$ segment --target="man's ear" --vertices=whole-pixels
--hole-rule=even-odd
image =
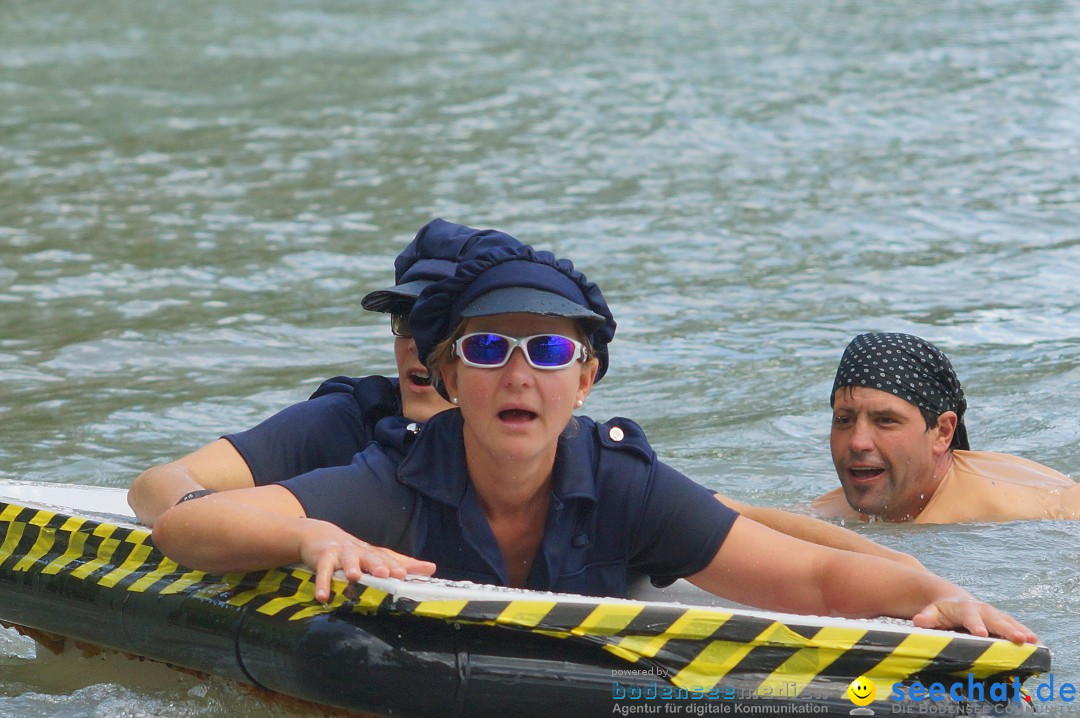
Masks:
[[[945,411],[938,417],[937,424],[929,430],[934,432],[933,445],[933,450],[935,454],[942,455],[947,452],[951,443],[957,426],[958,420],[957,414],[952,411]]]

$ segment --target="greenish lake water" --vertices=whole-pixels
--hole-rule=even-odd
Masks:
[[[142,468],[182,454],[304,398],[327,376],[394,371],[387,322],[360,309],[362,294],[390,282],[395,253],[433,216],[500,229],[568,257],[603,287],[619,322],[610,372],[589,400],[591,416],[629,415],[644,426],[660,456],[699,481],[737,498],[780,507],[801,507],[837,483],[827,454],[828,394],[836,362],[850,336],[866,330],[909,331],[936,342],[951,356],[970,397],[969,429],[974,447],[1018,453],[1076,476],[1080,463],[1080,2],[1013,0],[876,3],[806,0],[463,2],[209,2],[8,0],[0,12],[0,477],[125,487]],[[1080,524],[1018,521],[1004,525],[857,527],[1022,618],[1053,648],[1057,679],[1080,683]],[[153,671],[121,660],[38,658],[29,640],[0,629],[0,716],[142,716],[295,715],[222,682]]]

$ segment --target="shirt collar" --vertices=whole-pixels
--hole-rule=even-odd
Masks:
[[[435,415],[421,429],[412,446],[399,466],[397,474],[399,482],[438,502],[460,508],[469,483],[465,459],[462,430],[463,422],[460,410],[451,409]],[[596,446],[591,437],[595,430],[591,419],[577,417],[560,438],[554,469],[553,497],[556,507],[571,499],[580,499],[596,503],[594,473]]]

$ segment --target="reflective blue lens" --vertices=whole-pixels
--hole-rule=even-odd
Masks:
[[[496,334],[472,334],[462,339],[460,346],[463,357],[474,364],[495,366],[504,362],[510,349],[510,343],[507,338]]]
[[[577,350],[572,340],[558,335],[538,335],[530,338],[526,345],[528,355],[533,365],[544,367],[560,367],[565,366],[572,362],[575,357]]]

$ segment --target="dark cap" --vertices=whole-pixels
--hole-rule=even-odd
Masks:
[[[613,337],[616,324],[598,286],[591,282],[566,259],[556,259],[553,254],[522,246],[517,248],[499,247],[460,264],[454,276],[431,285],[423,291],[409,318],[420,357],[425,361],[436,345],[447,338],[464,318],[519,312],[574,319],[582,322],[599,362],[596,382],[605,374],[608,366],[607,345]]]
[[[410,243],[395,259],[395,286],[370,292],[361,300],[362,307],[367,310],[388,313],[407,314],[423,289],[436,281],[452,276],[460,261],[492,248],[502,246],[520,246],[520,242],[508,234],[490,229],[478,229],[437,218],[422,227]]]
[[[604,318],[585,307],[558,294],[533,288],[511,286],[492,290],[474,300],[460,312],[462,318],[475,317],[514,312],[519,312],[584,320],[591,324],[603,324]]]
[[[948,357],[933,344],[919,337],[907,334],[878,332],[858,335],[847,346],[838,366],[830,399],[830,405],[834,404],[836,391],[843,387],[864,387],[892,393],[919,408],[938,415],[946,411],[957,413],[957,424],[952,443],[953,448],[968,450],[969,444],[964,417],[967,405],[962,387]]]

